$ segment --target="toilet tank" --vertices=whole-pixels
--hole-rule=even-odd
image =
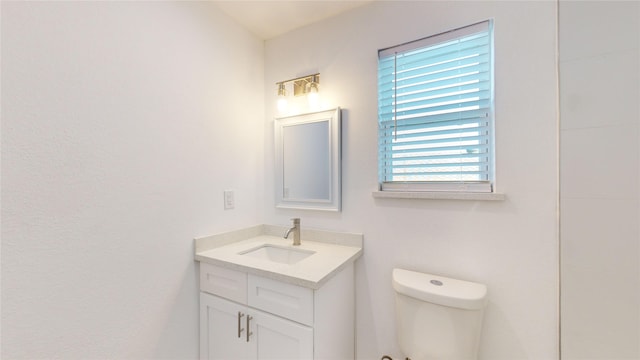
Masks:
[[[396,315],[397,335],[401,351],[412,360],[476,360],[482,325],[483,314],[487,301],[487,290],[486,285],[401,269],[394,269],[392,276],[394,289],[396,293]]]

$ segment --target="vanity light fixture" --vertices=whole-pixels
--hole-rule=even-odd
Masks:
[[[282,112],[282,111],[286,110],[286,98],[288,94],[286,88],[287,84],[293,83],[293,95],[298,96],[307,95],[310,105],[315,106],[318,101],[319,84],[320,80],[320,74],[317,73],[293,79],[277,82],[278,90],[278,110]]]

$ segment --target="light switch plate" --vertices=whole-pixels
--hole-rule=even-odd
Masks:
[[[231,190],[225,190],[224,193],[224,209],[226,210],[230,209],[234,209],[235,205],[234,192]]]

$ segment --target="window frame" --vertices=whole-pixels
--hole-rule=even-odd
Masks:
[[[379,78],[378,85],[379,92],[378,97],[378,144],[379,192],[388,193],[384,196],[380,195],[376,197],[389,197],[390,193],[423,193],[436,192],[481,194],[496,194],[495,183],[495,113],[494,109],[495,93],[494,79],[495,75],[494,62],[494,46],[493,19],[484,21],[398,45],[379,50],[378,74]],[[461,39],[483,32],[488,34],[489,84],[488,110],[486,114],[487,129],[486,133],[487,143],[487,161],[477,163],[488,167],[485,171],[487,175],[487,180],[476,180],[422,181],[418,180],[402,181],[387,181],[384,176],[389,176],[389,169],[394,167],[387,165],[382,162],[388,160],[392,155],[382,156],[386,154],[394,154],[389,148],[394,143],[383,143],[382,138],[388,135],[388,128],[382,129],[381,109],[382,105],[380,91],[381,87],[381,59],[391,56],[395,56],[399,53],[405,53],[430,48],[448,42]],[[502,199],[502,196],[488,196],[487,199]],[[427,120],[423,124],[425,129],[430,127]],[[394,63],[393,72],[396,73],[397,68]],[[396,84],[390,81],[394,90]],[[413,196],[421,199],[425,196]],[[397,114],[394,109],[394,120]],[[398,125],[394,125],[394,132]],[[469,198],[476,198],[474,195]],[[454,112],[458,114],[463,112]]]

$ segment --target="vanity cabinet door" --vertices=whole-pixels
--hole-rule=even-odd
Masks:
[[[231,359],[244,360],[253,358],[246,341],[246,323],[247,315],[246,307],[218,297],[200,292],[200,359],[214,359],[227,360]]]
[[[256,359],[260,360],[313,359],[313,328],[263,312],[255,310],[249,310],[253,319],[251,320],[252,344],[255,348]]]
[[[200,358],[208,360],[252,360],[257,359],[264,360],[313,359],[313,328],[273,315],[241,305],[219,297],[200,292]],[[249,328],[249,336],[246,335]]]

